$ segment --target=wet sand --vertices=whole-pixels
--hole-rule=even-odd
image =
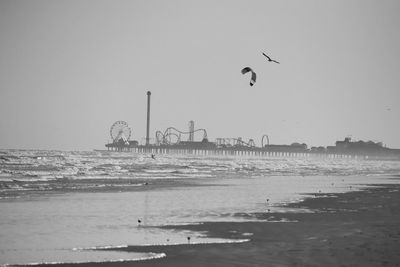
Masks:
[[[245,216],[256,217],[260,219],[277,220],[286,219],[294,222],[213,222],[196,225],[172,226],[168,228],[201,231],[207,232],[209,236],[236,239],[250,239],[250,242],[226,244],[194,244],[163,246],[131,246],[117,250],[128,251],[166,253],[166,258],[136,262],[107,263],[63,264],[58,266],[79,265],[87,267],[110,266],[116,267],[123,266],[400,266],[400,185],[376,185],[378,186],[361,191],[338,194],[329,194],[311,195],[302,202],[290,204],[289,208],[301,208],[312,209],[314,213],[293,212],[289,213],[271,213],[267,212],[254,214],[238,214],[238,216]],[[242,233],[252,233],[252,236]]]

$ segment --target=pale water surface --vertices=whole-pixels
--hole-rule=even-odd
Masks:
[[[269,212],[292,212],[281,204],[300,200],[307,193],[322,193],[345,192],[376,184],[399,183],[393,176],[400,174],[400,162],[313,158],[214,158],[202,156],[193,157],[158,155],[155,161],[147,155],[124,153],[98,152],[20,151],[2,150],[0,154],[0,264],[21,264],[51,262],[91,262],[141,259],[166,256],[162,254],[131,253],[102,251],[97,248],[109,246],[186,243],[189,235],[192,243],[203,242],[229,242],[233,241],[207,238],[201,233],[158,229],[162,225],[196,223],[207,221],[232,221],[248,220],[252,217],[241,218],[236,213]]]

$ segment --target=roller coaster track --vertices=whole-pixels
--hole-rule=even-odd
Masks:
[[[182,141],[181,140],[181,135],[188,135],[193,134],[197,132],[203,132],[203,140],[208,139],[207,137],[207,133],[205,129],[198,129],[191,131],[186,132],[182,131],[179,130],[174,127],[168,127],[164,132],[158,131],[156,131],[156,143],[159,145],[170,145],[177,144]]]
[[[256,146],[254,140],[250,138],[248,142],[243,141],[240,137],[238,138],[217,138],[216,141],[217,145],[220,146],[233,146],[250,147],[254,147]]]

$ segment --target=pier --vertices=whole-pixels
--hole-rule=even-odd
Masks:
[[[272,151],[265,148],[189,148],[169,146],[139,146],[125,147],[108,146],[108,151],[114,151],[134,153],[142,154],[167,155],[207,156],[212,157],[231,157],[254,158],[316,158],[339,159],[354,159],[387,160],[400,160],[400,154],[366,154],[344,153],[315,152],[307,151],[295,152],[297,151]]]
[[[384,146],[382,142],[362,141],[352,141],[350,137],[346,137],[343,141],[336,141],[335,146],[329,146],[325,147],[321,146],[308,148],[305,143],[294,143],[287,145],[270,144],[270,139],[268,135],[264,134],[261,138],[261,146],[257,146],[255,141],[251,138],[246,141],[240,137],[234,138],[216,138],[214,142],[210,142],[206,130],[201,128],[196,130],[194,126],[194,121],[189,121],[189,126],[187,131],[181,131],[174,127],[169,127],[163,131],[157,130],[155,133],[155,142],[150,142],[150,104],[151,92],[147,91],[146,141],[140,144],[135,140],[130,140],[131,134],[131,129],[125,121],[117,121],[111,126],[110,133],[112,142],[105,145],[108,151],[126,152],[148,154],[156,154],[192,155],[216,157],[279,158],[311,158],[354,159],[398,160],[400,160],[400,149],[391,149]],[[195,134],[201,135],[201,141],[195,141]]]

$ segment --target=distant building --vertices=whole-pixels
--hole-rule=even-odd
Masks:
[[[290,145],[265,145],[264,148],[265,149],[268,151],[279,152],[299,152],[301,153],[308,152],[307,145],[303,143],[304,144],[297,143],[293,143]]]
[[[324,147],[322,146],[318,146],[320,147],[311,147],[310,151],[314,153],[325,153],[327,149]]]
[[[183,148],[196,149],[214,149],[217,147],[215,143],[209,142],[208,139],[204,139],[201,141],[181,141],[178,143],[173,145],[169,145],[167,146],[174,147],[179,148],[179,147]]]
[[[106,146],[108,150],[119,151],[130,151],[131,148],[136,147],[139,145],[138,142],[139,141],[133,140],[126,141],[121,138],[118,141],[111,143],[106,144],[105,146]]]
[[[384,147],[382,143],[380,142],[366,141],[368,142],[362,141],[353,142],[352,143],[351,138],[347,137],[342,141],[337,141],[336,144],[335,150],[338,152],[342,153],[343,152],[347,152],[359,154],[370,154],[383,153],[388,152],[388,149]]]

